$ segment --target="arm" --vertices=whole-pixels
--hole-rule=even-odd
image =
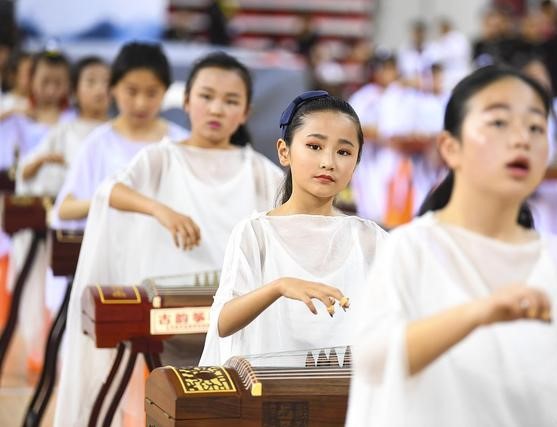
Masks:
[[[86,218],[88,214],[90,206],[90,200],[79,200],[75,198],[72,194],[68,194],[61,204],[58,212],[58,216],[63,220],[76,220]]]
[[[191,218],[174,211],[169,207],[151,198],[145,196],[124,184],[120,183],[116,183],[113,187],[109,197],[109,206],[122,211],[140,213],[154,217],[166,228],[171,232],[177,247],[188,250],[198,245],[200,241],[200,229]]]
[[[251,292],[228,301],[223,307],[218,318],[218,331],[220,337],[226,337],[242,329],[250,323],[274,302],[282,296],[304,302],[313,314],[318,314],[311,298],[319,299],[327,308],[330,316],[334,316],[334,305],[337,300],[344,309],[348,308],[350,302],[338,289],[324,284],[292,278],[284,277],[269,283]]]
[[[48,153],[38,157],[33,161],[25,165],[22,172],[22,176],[24,180],[28,180],[32,178],[37,174],[41,167],[48,163],[53,163],[64,164],[65,160],[63,156],[59,154],[53,153]]]
[[[489,297],[455,307],[429,317],[411,322],[406,328],[406,342],[409,373],[413,375],[419,372],[480,326],[520,319],[535,319],[549,322],[551,318],[549,300],[545,294],[535,289],[522,286],[509,286],[494,293]]]

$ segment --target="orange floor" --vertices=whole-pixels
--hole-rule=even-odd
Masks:
[[[16,331],[5,362],[3,375],[0,379],[0,426],[5,427],[21,427],[24,415],[33,392],[33,388],[36,378],[32,379],[27,379],[25,360],[17,357],[17,355],[22,353],[23,343]],[[43,427],[48,427],[52,426],[54,410],[55,394],[50,403],[45,416],[41,425]]]

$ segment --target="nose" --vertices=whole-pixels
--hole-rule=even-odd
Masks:
[[[334,153],[330,150],[323,150],[322,153],[320,160],[320,168],[326,170],[333,170],[335,169],[334,158]]]
[[[531,140],[530,125],[528,124],[523,123],[516,125],[513,129],[511,140],[511,144],[513,148],[520,148],[524,149],[529,150],[531,145]]]
[[[223,104],[220,100],[216,99],[213,99],[209,106],[209,112],[214,115],[222,115],[223,111]]]

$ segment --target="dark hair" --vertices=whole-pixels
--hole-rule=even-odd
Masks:
[[[15,84],[15,80],[20,63],[26,59],[31,58],[31,54],[25,51],[21,50],[14,50],[10,55],[5,65],[2,75],[4,76],[1,83],[2,85],[1,91],[6,92],[12,90]]]
[[[246,106],[247,110],[251,104],[253,92],[253,85],[252,78],[249,71],[246,66],[239,61],[234,57],[222,51],[217,51],[204,56],[195,62],[186,82],[185,94],[187,98],[191,91],[195,79],[201,70],[207,68],[217,68],[229,71],[233,71],[237,73],[242,80],[246,90],[246,98],[247,102]],[[251,135],[246,125],[240,125],[230,139],[231,144],[238,146],[246,146],[251,140]]]
[[[52,66],[58,66],[63,67],[67,69],[69,76],[70,70],[70,63],[66,56],[61,53],[62,52],[48,50],[44,50],[39,52],[32,55],[32,63],[30,72],[31,80],[35,74],[39,64],[43,63]]]
[[[537,81],[510,67],[492,65],[478,69],[459,82],[452,92],[446,107],[444,119],[444,130],[460,139],[462,129],[462,125],[466,115],[469,99],[486,87],[504,78],[515,78],[527,84],[538,96],[543,104],[547,115],[551,109],[551,99],[548,93]],[[418,215],[444,208],[450,200],[454,184],[454,173],[451,169],[442,182],[429,193],[419,210]],[[517,221],[521,225],[528,228],[533,228],[533,219],[528,207],[525,202],[521,207]]]
[[[171,74],[169,62],[160,45],[140,42],[132,42],[123,46],[114,61],[111,68],[110,87],[114,87],[126,74],[132,71],[140,69],[146,69],[152,72],[167,89],[171,83]]]
[[[289,147],[292,142],[295,133],[304,123],[306,118],[312,114],[318,112],[329,111],[343,113],[353,121],[356,128],[358,140],[358,150],[357,161],[359,162],[364,139],[363,133],[359,119],[355,111],[349,103],[339,98],[330,95],[324,91],[311,91],[298,96],[286,109],[281,118],[282,138]],[[292,175],[291,170],[289,167],[287,172],[277,199],[282,204],[286,202],[291,197],[292,191]],[[308,98],[304,96],[313,93],[317,96]]]
[[[96,56],[86,56],[81,59],[72,67],[71,74],[71,86],[73,91],[76,92],[83,72],[87,67],[94,65],[100,65],[108,67],[108,66],[100,57]]]

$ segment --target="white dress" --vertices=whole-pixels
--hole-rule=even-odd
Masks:
[[[436,427],[501,426],[512,427],[529,426],[548,427],[557,425],[557,376],[557,329],[554,321],[550,324],[527,320],[495,324],[477,329],[417,374],[409,378],[405,345],[406,328],[408,323],[491,294],[495,289],[517,282],[542,289],[549,295],[554,310],[557,303],[557,280],[556,237],[548,236],[525,244],[508,244],[457,227],[439,223],[434,215],[430,213],[394,231],[377,261],[371,275],[371,286],[358,317],[359,341],[353,349],[354,371],[350,394],[347,426],[397,426]]]
[[[222,271],[220,283],[210,314],[210,325],[200,365],[221,365],[232,356],[292,351],[301,351],[299,363],[304,364],[307,350],[354,344],[353,314],[368,283],[368,274],[380,244],[386,233],[373,222],[354,216],[328,216],[306,215],[271,216],[261,213],[236,225],[229,242]],[[338,288],[350,299],[351,305],[346,312],[338,307],[332,319],[321,302],[315,301],[317,315],[312,314],[304,303],[286,298],[278,299],[247,326],[241,330],[225,338],[219,338],[217,327],[219,315],[224,304],[234,298],[248,293],[282,277],[291,277],[324,283]]]
[[[55,197],[62,186],[67,170],[72,163],[87,137],[101,122],[77,118],[73,120],[61,123],[48,132],[38,145],[26,156],[22,160],[18,169],[16,184],[16,190],[17,194],[36,195],[42,196],[47,195]],[[45,154],[61,154],[65,159],[65,164],[54,164],[50,163],[42,166],[34,177],[24,180],[22,176],[23,168]]]
[[[257,210],[272,208],[282,176],[280,169],[249,146],[230,150],[213,150],[166,142],[148,148],[139,153],[125,170],[114,179],[104,182],[93,199],[70,301],[66,337],[68,341],[60,383],[55,426],[79,426],[86,425],[94,400],[109,370],[116,352],[111,349],[96,349],[91,339],[82,334],[81,321],[81,295],[85,287],[92,283],[132,284],[151,276],[181,274],[221,268],[226,243],[234,225]],[[140,214],[119,211],[108,207],[108,199],[114,182],[122,182],[144,195],[151,197],[190,217],[199,225],[201,232],[201,245],[189,252],[176,248],[169,231],[162,227],[155,218]],[[87,375],[75,375],[83,366],[87,366]]]
[[[58,216],[59,206],[70,193],[78,200],[90,200],[103,180],[113,175],[125,167],[132,158],[142,149],[150,145],[153,141],[133,141],[123,137],[114,129],[112,123],[106,123],[96,128],[83,143],[65,178],[63,185],[58,194],[50,219],[52,228],[76,229],[81,230],[85,229],[86,218],[77,220],[60,220]],[[183,140],[189,135],[188,131],[168,121],[166,136],[173,140]]]

